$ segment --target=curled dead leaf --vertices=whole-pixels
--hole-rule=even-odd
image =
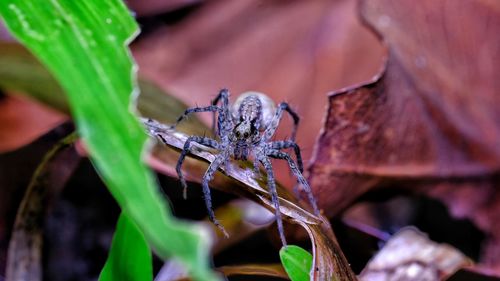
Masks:
[[[497,181],[500,170],[500,114],[499,105],[500,80],[496,78],[500,72],[500,39],[497,35],[500,25],[500,3],[495,1],[458,1],[451,3],[431,0],[421,1],[417,7],[412,1],[364,0],[360,2],[361,17],[380,35],[387,47],[388,55],[386,67],[380,74],[367,83],[333,92],[330,96],[325,122],[317,143],[309,179],[327,216],[337,215],[365,192],[379,187],[392,186],[425,193],[442,200],[456,216],[469,218],[488,235],[488,244],[481,261],[490,268],[498,268],[500,256],[488,254],[490,249],[498,249],[500,228],[496,222],[500,216],[500,198]]]
[[[312,280],[356,280],[354,275],[336,241],[330,226],[326,218],[316,216],[311,213],[284,188],[278,183],[277,187],[279,195],[281,213],[286,220],[299,224],[305,228],[309,234],[312,242],[313,253]],[[219,169],[228,177],[221,182],[221,176],[217,175],[211,183],[212,187],[236,194],[255,201],[261,205],[273,211],[273,206],[270,195],[265,186],[265,179],[255,180],[260,177],[255,174],[251,164],[241,166],[232,161],[226,166]],[[168,157],[161,157],[168,162],[160,162],[168,168],[162,170],[172,175],[177,159],[178,152],[183,146],[188,136],[182,133],[173,130],[169,127],[151,119],[143,119],[144,124],[150,136],[159,139],[168,146],[161,149],[165,153],[169,153]],[[209,162],[214,159],[213,152],[201,145],[194,145],[191,154],[195,157]],[[204,171],[205,166],[191,162],[185,169],[191,173],[191,180],[200,181],[201,177],[195,178],[193,174]]]
[[[321,124],[322,113],[326,103],[325,94],[331,90],[365,80],[376,72],[380,64],[383,48],[374,35],[361,24],[357,16],[355,1],[346,0],[334,1],[325,0],[313,1],[236,1],[225,0],[206,2],[174,26],[157,26],[154,31],[144,35],[131,48],[138,62],[140,74],[144,75],[188,104],[208,104],[222,87],[230,88],[232,93],[240,93],[251,90],[265,93],[275,101],[287,101],[303,118],[296,137],[302,149],[304,159],[309,159]],[[288,166],[276,164],[279,180],[291,187],[293,181],[288,176]],[[278,130],[278,139],[289,134],[289,130]]]
[[[76,139],[76,133],[71,133],[55,145],[51,150],[47,152],[31,179],[30,183],[26,191],[16,216],[11,238],[9,242],[8,255],[6,269],[6,280],[10,280],[14,281],[21,280],[42,280],[42,259],[43,227],[44,217],[47,211],[48,203],[62,189],[79,163],[81,158],[77,153],[73,145]]]
[[[288,279],[288,276],[281,265],[282,264],[244,264],[246,265],[228,266],[223,266],[217,269],[221,272],[226,276],[243,275],[261,276],[278,277],[285,279]]]
[[[437,281],[445,279],[462,267],[471,265],[472,261],[455,248],[445,244],[439,244],[432,241],[424,234],[414,228],[404,228],[390,238],[385,245],[368,264],[360,275],[360,281],[397,280],[418,281],[422,280],[431,281]]]

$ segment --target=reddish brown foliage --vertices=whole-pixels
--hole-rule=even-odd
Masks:
[[[498,107],[500,100],[500,80],[496,78],[500,70],[500,36],[500,3],[495,1],[420,1],[418,5],[411,1],[361,1],[361,13],[366,22],[376,30],[387,44],[388,50],[387,66],[381,77],[363,85],[331,94],[326,121],[318,143],[314,162],[310,169],[311,184],[319,195],[321,205],[330,216],[336,214],[367,190],[397,182],[398,186],[418,189],[443,200],[455,215],[471,218],[483,230],[491,236],[490,242],[499,241],[500,229],[494,223],[500,216],[498,188],[493,178],[500,170],[500,111]],[[484,262],[500,264],[499,256],[485,254]]]
[[[180,23],[151,33],[133,46],[133,50],[143,75],[153,79],[165,89],[192,105],[208,104],[221,87],[229,87],[234,97],[247,90],[262,91],[278,101],[287,100],[302,116],[303,123],[299,126],[298,139],[308,160],[320,128],[326,101],[326,93],[331,90],[365,80],[372,76],[379,67],[383,50],[375,36],[361,25],[355,14],[355,3],[351,1],[219,1],[206,4]],[[280,135],[291,134],[288,129]],[[284,169],[281,174],[289,175]]]
[[[64,115],[33,101],[20,97],[8,97],[0,98],[0,152],[10,151],[26,144],[45,133],[58,124],[62,123],[66,118]]]
[[[235,1],[206,1],[177,23],[158,27],[142,36],[132,47],[142,74],[154,80],[166,90],[190,104],[207,104],[221,87],[229,87],[235,97],[243,91],[252,90],[266,92],[277,102],[285,100],[298,110],[303,120],[298,133],[298,140],[308,160],[324,118],[323,129],[317,141],[309,178],[324,211],[329,216],[337,215],[367,191],[390,185],[425,194],[443,201],[455,217],[471,219],[487,236],[481,262],[483,268],[500,271],[500,195],[498,182],[500,163],[500,81],[497,77],[500,72],[500,2],[493,0],[420,1],[360,0],[359,8],[350,0],[326,1]],[[0,151],[24,144],[46,130],[62,117],[31,110],[23,111],[24,105],[5,105],[13,100],[9,97],[1,102],[0,119],[5,137],[0,144]],[[200,1],[185,0],[165,2],[155,0],[141,1],[129,1],[141,16],[148,16]],[[327,92],[368,80],[381,68],[384,51],[381,41],[385,42],[387,49],[386,65],[379,75],[362,85],[336,91],[327,97]],[[286,130],[281,132],[279,138],[291,133]],[[286,169],[277,173],[288,177]],[[361,25],[358,15],[367,25]]]

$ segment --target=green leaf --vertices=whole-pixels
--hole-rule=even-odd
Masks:
[[[58,83],[43,65],[27,50],[20,44],[13,42],[0,42],[0,88],[14,91],[14,93],[29,96],[53,108],[65,113],[70,113],[68,102],[63,90]],[[170,124],[174,123],[187,107],[183,102],[173,96],[166,93],[155,84],[147,79],[141,78],[138,81],[140,92],[136,100],[137,105],[137,109],[142,116],[154,119],[166,124]],[[195,135],[199,135],[210,133],[210,129],[195,116],[191,116],[177,127],[184,132],[188,132]]]
[[[98,280],[101,281],[112,281],[117,280],[128,281],[153,280],[152,263],[152,258],[149,246],[141,232],[133,222],[126,214],[122,213],[118,221],[108,258]]]
[[[288,247],[283,247],[280,251],[280,257],[282,264],[286,271],[292,281],[306,281],[310,280],[310,273],[312,262],[312,255],[308,252],[301,248],[293,245],[286,246]]]
[[[208,252],[210,242],[208,234],[203,232],[201,227],[178,221],[173,218],[159,192],[154,176],[141,160],[146,134],[133,113],[129,111],[131,94],[136,92],[135,81],[135,71],[136,67],[126,46],[138,31],[137,25],[122,2],[118,0],[103,1],[99,0],[76,1],[72,0],[55,0],[39,2],[23,0],[2,0],[0,4],[0,13],[7,27],[16,38],[31,50],[52,73],[66,92],[73,117],[76,121],[78,132],[86,144],[92,161],[114,197],[128,216],[137,224],[154,250],[163,258],[174,257],[182,261],[196,280],[216,280],[217,276],[209,269]]]

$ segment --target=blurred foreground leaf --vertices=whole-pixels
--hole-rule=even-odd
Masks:
[[[121,1],[81,1],[57,0],[35,5],[29,1],[15,0],[8,0],[0,2],[0,12],[6,25],[13,35],[30,49],[50,70],[65,90],[80,135],[86,144],[92,160],[111,192],[122,208],[135,222],[142,231],[150,244],[162,258],[175,257],[182,261],[197,280],[215,280],[216,276],[208,267],[208,259],[209,237],[203,232],[201,227],[177,221],[171,215],[160,195],[154,177],[141,161],[141,157],[146,136],[143,129],[129,109],[131,94],[136,90],[134,83],[135,67],[126,46],[138,31],[137,25]]]
[[[153,279],[152,256],[148,245],[144,237],[133,221],[128,218],[126,214],[122,213],[119,218],[116,228],[108,258],[99,278],[99,281],[112,281],[116,280],[127,281],[140,281],[138,280],[150,281]]]
[[[25,93],[29,96],[34,98],[58,110],[69,114],[69,108],[66,97],[58,83],[43,65],[25,48],[21,44],[10,42],[0,42],[0,87],[5,90],[12,90]]]
[[[280,250],[280,258],[285,269],[285,270],[292,281],[305,281],[310,280],[310,273],[312,262],[312,256],[310,253],[299,247],[294,245],[288,245],[290,246],[284,247]]]
[[[28,280],[33,281],[42,280],[43,273],[42,266],[43,228],[44,216],[47,210],[49,198],[56,196],[66,183],[79,163],[81,158],[74,148],[73,144],[77,138],[75,133],[71,133],[56,144],[47,152],[35,171],[27,188],[17,212],[13,230],[8,249],[6,271],[6,280],[15,281]],[[57,129],[67,130],[68,125]]]
[[[33,98],[53,108],[65,113],[70,114],[68,103],[65,95],[58,82],[54,79],[52,74],[25,48],[21,44],[10,42],[0,42],[0,88],[13,91]],[[137,99],[137,109],[142,116],[152,118],[163,123],[173,123],[184,111],[187,107],[184,103],[172,96],[167,94],[161,89],[153,83],[147,80],[139,78],[138,83],[140,93]],[[195,134],[204,134],[208,129],[199,119],[193,116],[183,122],[178,126],[181,130]]]

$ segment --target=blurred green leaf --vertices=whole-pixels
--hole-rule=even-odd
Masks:
[[[33,55],[27,51],[24,47],[17,43],[5,42],[0,42],[0,87],[4,89],[24,92],[30,96],[62,112],[69,113],[69,109],[65,95],[58,83],[43,65],[39,63]]]
[[[127,281],[133,281],[146,280],[150,281],[153,279],[152,264],[152,256],[148,245],[144,237],[133,221],[128,218],[126,214],[122,213],[119,218],[116,228],[108,258],[98,280],[101,281],[112,281],[116,280]]]
[[[176,122],[177,118],[183,114],[187,107],[184,103],[173,96],[166,93],[152,82],[144,79],[139,79],[139,85],[141,92],[137,99],[137,108],[140,114],[145,117],[154,119],[166,124],[172,124]],[[191,116],[176,127],[180,130],[187,133],[197,135],[211,135],[211,130],[195,116]]]
[[[294,245],[290,245],[286,247],[283,247],[280,251],[280,258],[283,266],[288,275],[292,281],[306,281],[310,280],[310,272],[312,264],[312,256],[310,253],[299,247]]]
[[[152,173],[141,161],[146,134],[134,115],[129,111],[131,95],[135,90],[135,67],[126,44],[138,33],[138,26],[122,2],[118,0],[101,1],[95,0],[82,1],[62,0],[45,1],[41,3],[19,0],[5,0],[0,2],[0,12],[7,27],[15,37],[31,50],[54,75],[65,91],[80,135],[86,144],[92,160],[111,192],[122,208],[134,221],[144,234],[149,243],[162,258],[174,257],[180,259],[197,280],[217,280],[216,275],[210,270],[208,261],[209,237],[200,226],[192,225],[178,221],[173,218],[160,194]]]
[[[52,74],[25,48],[20,44],[12,42],[0,42],[0,88],[8,90],[12,90],[24,95],[31,97],[53,108],[65,113],[70,114],[68,103],[65,95],[58,82],[54,79]],[[173,96],[166,93],[152,82],[145,79],[139,78],[138,84],[140,92],[136,100],[137,105],[137,109],[141,115],[148,118],[152,118],[166,124],[172,124],[184,111],[187,107],[184,103]],[[210,129],[205,125],[195,116],[191,116],[178,126],[180,130],[194,134],[209,134]]]

